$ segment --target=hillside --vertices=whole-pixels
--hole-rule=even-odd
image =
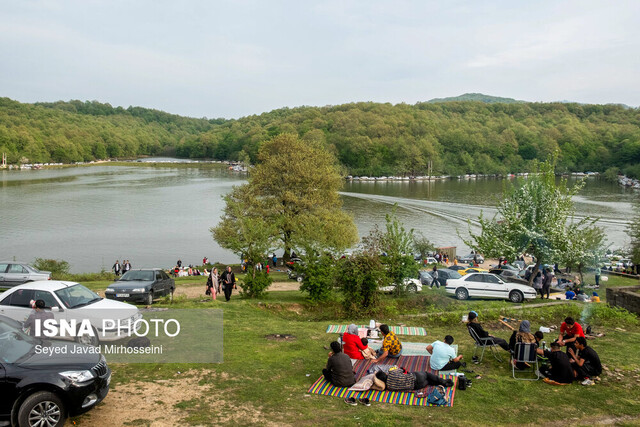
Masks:
[[[640,110],[613,105],[589,105],[570,103],[491,103],[474,101],[426,102],[413,105],[366,102],[322,107],[284,108],[235,120],[188,118],[139,107],[115,108],[105,103],[76,101],[36,104],[24,104],[0,97],[0,152],[6,152],[12,164],[27,159],[32,162],[56,161],[70,162],[113,157],[163,154],[191,158],[255,161],[261,143],[277,134],[287,132],[295,133],[307,141],[322,144],[335,154],[348,173],[355,175],[425,175],[431,162],[432,173],[456,175],[468,173],[502,174],[529,171],[536,159],[544,159],[554,152],[559,152],[558,168],[562,171],[603,171],[615,167],[629,176],[640,177]]]
[[[449,102],[468,101],[474,101],[486,103],[523,103],[527,101],[518,100],[511,98],[500,97],[482,94],[483,93],[467,93],[455,97],[435,98],[426,102],[433,103]]]

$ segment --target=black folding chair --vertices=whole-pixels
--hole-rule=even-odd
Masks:
[[[517,342],[511,358],[512,372],[514,379],[527,380],[536,380],[540,379],[537,352],[536,354],[537,345],[534,343],[525,343]],[[516,363],[527,363],[532,369],[537,378],[518,378],[516,375]],[[517,370],[520,372],[531,372],[527,369],[523,371]]]
[[[483,338],[479,337],[475,330],[468,326],[468,330],[475,343],[474,354],[473,356],[476,357],[477,352],[479,348],[482,348],[482,352],[478,362],[479,364],[482,360],[484,355],[485,350],[489,347],[495,359],[501,362],[503,361],[495,347],[499,346],[493,341],[493,337],[487,337]]]

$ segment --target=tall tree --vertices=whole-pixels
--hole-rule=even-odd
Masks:
[[[575,210],[572,198],[583,186],[584,182],[578,183],[569,189],[564,179],[557,185],[554,172],[555,160],[550,160],[540,165],[539,172],[511,187],[506,188],[496,216],[489,220],[481,214],[479,218],[481,230],[477,235],[469,230],[471,238],[463,241],[475,251],[482,253],[487,257],[497,258],[501,256],[513,259],[525,253],[534,255],[536,263],[529,282],[531,284],[541,264],[556,262],[560,260],[568,261],[566,253],[576,239],[584,229],[586,223],[594,224],[589,218],[574,220],[573,215]]]
[[[291,249],[295,247],[311,246],[330,248],[339,250],[352,246],[357,240],[357,230],[352,218],[341,209],[342,205],[338,192],[343,182],[335,157],[319,145],[302,141],[294,134],[281,134],[263,144],[258,154],[258,163],[252,172],[245,190],[254,195],[257,202],[257,208],[268,223],[277,226],[280,245],[284,250],[284,260],[288,260]]]

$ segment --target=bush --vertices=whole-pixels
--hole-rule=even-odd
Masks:
[[[50,271],[53,279],[62,279],[62,276],[69,274],[70,265],[67,261],[61,260],[48,259],[36,258],[33,266],[39,270]]]
[[[336,270],[336,262],[328,255],[310,256],[306,257],[304,265],[300,264],[296,266],[296,270],[303,276],[303,281],[300,290],[308,293],[311,301],[317,302],[329,300],[334,284],[334,277]]]
[[[385,268],[377,255],[367,252],[363,252],[354,254],[350,257],[342,259],[339,265],[340,273],[337,277],[336,280],[342,291],[344,297],[343,304],[345,311],[353,316],[360,314],[365,314],[374,313],[380,304],[380,293],[377,287],[382,286],[389,282]]]
[[[239,285],[242,290],[240,295],[250,298],[258,298],[264,295],[265,292],[272,282],[272,278],[264,271],[259,271],[255,273],[255,277],[249,274],[244,277],[243,281],[239,282]]]

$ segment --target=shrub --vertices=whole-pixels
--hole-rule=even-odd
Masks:
[[[380,294],[377,288],[389,282],[385,268],[377,255],[369,252],[363,252],[354,254],[350,257],[342,259],[339,265],[340,274],[338,275],[336,280],[341,289],[344,297],[343,304],[345,311],[353,315],[362,314],[366,314],[374,312],[380,303]]]
[[[248,274],[244,277],[243,281],[239,282],[239,285],[242,290],[240,295],[250,298],[257,298],[263,296],[266,290],[272,283],[272,278],[264,271],[257,271],[254,277]]]
[[[34,263],[34,267],[40,270],[46,271],[50,271],[53,279],[62,279],[61,276],[69,274],[70,265],[67,261],[61,260],[48,259],[36,258]]]
[[[310,300],[315,302],[326,301],[330,297],[334,284],[334,277],[336,270],[336,262],[328,255],[323,255],[319,256],[310,256],[306,257],[304,265],[300,264],[296,266],[296,270],[303,275],[303,281],[300,290],[309,294]]]

